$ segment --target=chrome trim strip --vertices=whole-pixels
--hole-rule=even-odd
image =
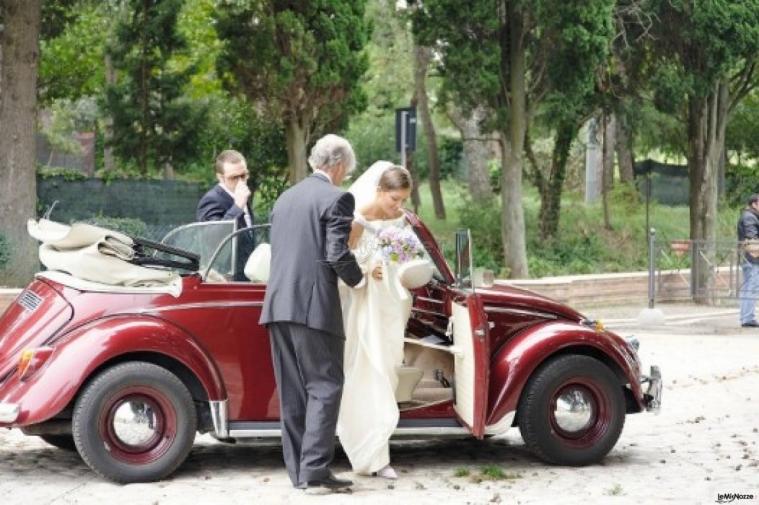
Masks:
[[[402,427],[394,429],[393,436],[406,436],[410,435],[427,436],[464,435],[471,435],[471,431],[465,427]]]
[[[496,306],[485,306],[484,308],[485,312],[501,313],[505,313],[519,315],[535,316],[548,319],[558,319],[558,315],[543,312],[519,309],[498,307]]]
[[[230,307],[263,307],[263,301],[257,302],[239,302],[225,301],[223,302],[210,302],[192,303],[177,305],[171,305],[159,307],[146,308],[138,310],[137,313],[141,314],[181,310],[210,309],[226,309]]]
[[[435,303],[437,304],[444,305],[444,303],[442,300],[426,297],[419,296],[415,298],[420,301]]]
[[[8,403],[0,403],[0,422],[9,424],[15,422],[18,417],[20,413],[20,404]]]
[[[512,427],[513,421],[515,417],[516,411],[511,411],[504,414],[500,420],[495,423],[491,425],[486,426],[485,433],[491,435],[497,435],[502,434]]]
[[[458,435],[471,435],[470,429],[463,427],[402,427],[394,429],[393,436],[435,436]],[[275,438],[281,436],[281,429],[242,429],[240,430],[229,430],[229,437],[234,438],[246,438],[250,437],[263,438]]]
[[[281,436],[281,429],[241,429],[239,430],[229,430],[229,438],[275,438]]]
[[[227,438],[229,433],[228,426],[228,403],[226,399],[221,401],[209,401],[210,411],[216,437],[221,438]]]

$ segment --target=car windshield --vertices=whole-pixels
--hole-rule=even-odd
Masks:
[[[235,220],[225,221],[197,222],[181,226],[166,234],[161,241],[163,244],[197,254],[200,258],[199,262],[200,266],[198,271],[202,274],[211,273],[211,280],[224,278],[228,281],[234,279],[235,269],[235,263],[239,262],[235,256],[235,248],[233,244],[235,237],[230,236],[237,231]],[[435,244],[426,241],[414,230],[423,246],[423,258],[429,261],[434,267],[433,276],[440,281],[444,282],[445,278],[429,251],[436,248]],[[268,229],[256,230],[256,244],[263,242],[268,242]],[[262,228],[268,228],[265,224]]]
[[[203,272],[209,265],[215,252],[221,243],[236,230],[235,220],[217,221],[193,223],[176,228],[163,237],[160,243],[196,254],[200,257],[199,262],[200,266],[199,271]],[[227,248],[225,257],[218,257],[214,263],[227,272],[232,272],[232,261],[231,248]]]

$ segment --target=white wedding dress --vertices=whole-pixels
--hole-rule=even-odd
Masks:
[[[373,279],[370,272],[380,261],[377,257],[376,233],[386,227],[408,227],[404,216],[397,219],[366,221],[357,213],[358,220],[365,222],[364,230],[356,247],[353,251],[366,276],[366,285],[355,290],[341,284],[340,291],[346,338],[344,361],[345,380],[337,429],[338,436],[355,472],[361,474],[372,474],[389,464],[389,439],[398,424],[399,411],[395,396],[398,379],[397,368],[402,365],[404,354],[404,335],[411,308],[411,297],[398,289],[399,285],[390,278],[395,272],[394,264],[383,268],[383,282]]]

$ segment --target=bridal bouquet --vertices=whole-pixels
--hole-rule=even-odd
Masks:
[[[382,229],[377,235],[379,248],[379,252],[383,260],[402,264],[423,256],[423,248],[420,242],[416,236],[411,230],[398,228],[393,226]]]

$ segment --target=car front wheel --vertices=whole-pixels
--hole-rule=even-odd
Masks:
[[[107,369],[87,385],[74,406],[72,429],[77,449],[85,462],[96,472],[106,478],[120,483],[143,482],[159,480],[173,473],[185,460],[192,446],[196,432],[197,418],[192,397],[182,382],[168,370],[148,362],[129,362]]]
[[[528,447],[540,458],[550,463],[565,465],[585,465],[600,461],[615,445],[623,428],[625,416],[625,403],[622,388],[616,376],[605,364],[591,357],[580,355],[564,355],[556,358],[541,366],[528,381],[518,407],[518,422],[522,436]]]

